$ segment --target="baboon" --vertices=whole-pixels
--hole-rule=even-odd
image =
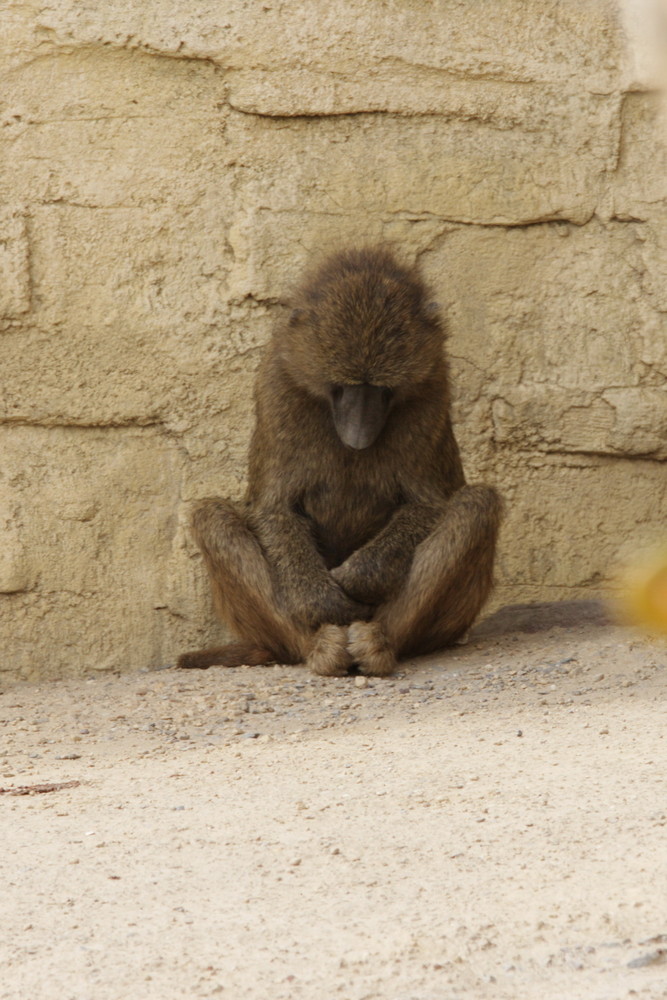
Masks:
[[[389,676],[401,657],[433,651],[452,644],[466,632],[490,592],[501,503],[493,487],[467,486],[450,418],[450,395],[443,326],[416,270],[401,266],[391,250],[383,247],[347,250],[329,257],[298,289],[289,318],[279,324],[265,352],[256,383],[256,424],[250,447],[248,490],[243,504],[209,498],[197,504],[191,524],[209,572],[218,613],[240,639],[220,648],[182,654],[180,667],[305,662],[316,675],[343,675],[354,667],[364,675]]]

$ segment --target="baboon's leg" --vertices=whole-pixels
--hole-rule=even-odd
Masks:
[[[219,648],[183,654],[178,661],[178,667],[207,667],[213,665],[231,666],[274,662],[295,663],[306,659],[312,644],[312,635],[296,625],[280,612],[276,605],[270,571],[258,541],[248,526],[242,512],[223,499],[207,499],[197,505],[192,520],[193,534],[203,554],[210,578],[216,608],[221,618],[242,639]]]
[[[363,672],[382,676],[391,673],[400,657],[430,652],[452,644],[470,627],[492,588],[494,555],[501,510],[500,498],[492,487],[463,487],[452,496],[442,517],[431,534],[417,546],[413,562],[405,584],[393,598],[379,608],[372,622],[357,622],[350,626],[348,647],[353,658]]]
[[[461,489],[451,498],[442,519],[428,538],[418,546],[406,584],[395,598],[382,609],[381,617],[385,623],[390,641],[400,656],[429,652],[455,642],[472,624],[491,591],[496,543],[501,513],[501,502],[495,490],[484,486],[469,486]]]

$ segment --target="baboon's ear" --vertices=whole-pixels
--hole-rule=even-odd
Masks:
[[[302,321],[305,316],[305,310],[301,308],[296,308],[292,310],[289,319],[289,326],[293,327],[297,325]]]

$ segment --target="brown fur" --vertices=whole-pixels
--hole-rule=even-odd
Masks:
[[[267,348],[256,384],[256,425],[250,449],[248,494],[242,506],[218,499],[202,500],[193,514],[193,530],[208,568],[219,615],[245,641],[214,650],[182,655],[179,666],[268,662],[307,662],[315,674],[344,674],[354,662],[364,674],[387,675],[401,656],[431,651],[453,643],[470,627],[491,589],[500,500],[491,486],[467,486],[450,420],[450,395],[442,326],[417,273],[401,267],[390,252],[380,248],[336,254],[305,281],[295,298],[292,316],[278,327]],[[337,435],[332,416],[332,386],[382,385],[393,394],[386,422],[373,444],[360,450],[345,446]]]

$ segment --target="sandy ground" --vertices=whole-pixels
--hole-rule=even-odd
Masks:
[[[6,689],[0,697],[0,835],[0,997],[61,1000],[201,997],[414,1000],[474,1000],[666,998],[667,994],[667,646],[604,624],[595,605],[566,606],[501,613],[482,626],[468,646],[404,665],[401,675],[389,681],[311,678],[303,669],[278,667],[184,673],[169,670]],[[58,791],[16,795],[20,785],[79,782]]]

